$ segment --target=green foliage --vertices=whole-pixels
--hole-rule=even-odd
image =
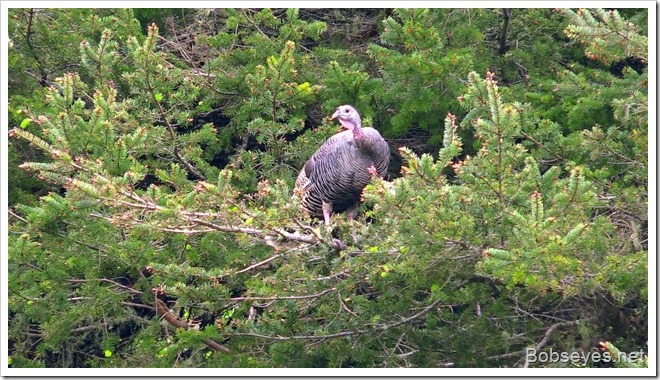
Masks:
[[[570,37],[578,40],[585,45],[585,54],[589,59],[601,60],[608,64],[631,56],[636,56],[646,59],[648,55],[648,38],[640,33],[640,28],[621,17],[617,10],[592,9],[588,10],[581,9],[576,12],[567,9],[563,11],[570,23],[565,32]]]
[[[622,352],[615,346],[610,342],[600,342],[601,348],[610,354],[614,359],[616,367],[623,368],[648,368],[648,356],[646,355],[640,358],[639,352],[635,352],[635,357],[633,358],[631,353],[627,354]]]
[[[471,70],[483,71],[487,66],[474,63],[474,50],[468,47],[467,41],[478,44],[483,37],[475,25],[465,21],[470,17],[478,16],[483,10],[469,10],[464,13],[449,9],[396,9],[394,13],[395,17],[389,17],[383,21],[381,37],[382,45],[370,44],[369,53],[375,61],[382,76],[383,90],[377,93],[378,102],[384,104],[384,108],[391,109],[393,113],[380,127],[392,136],[400,136],[414,125],[432,133],[430,144],[437,144],[442,134],[442,116],[456,107],[456,98],[462,87],[461,79]],[[443,29],[449,27],[456,30],[449,36]]]
[[[471,367],[524,366],[524,349],[536,345],[559,351],[590,351],[604,339],[629,352],[647,348],[648,248],[648,106],[646,69],[610,73],[603,64],[629,53],[645,60],[643,31],[613,12],[587,11],[513,10],[502,50],[498,34],[507,13],[501,10],[411,9],[386,10],[373,16],[371,43],[338,42],[333,10],[253,9],[188,10],[177,23],[167,12],[107,9],[98,17],[90,10],[13,10],[11,20],[10,78],[46,71],[46,82],[10,83],[9,120],[10,127],[9,336],[11,367]],[[337,214],[329,227],[302,213],[292,185],[303,162],[338,128],[325,117],[335,106],[347,103],[357,106],[365,122],[383,131],[403,166],[389,181],[375,177],[364,191],[360,217],[352,222]],[[427,140],[408,147],[405,138],[420,129]],[[59,55],[34,50],[36,40],[61,50]],[[26,36],[29,20],[46,14],[43,24]],[[587,49],[567,48],[562,31]],[[168,28],[149,24],[142,34],[138,24],[161,19]],[[599,40],[589,42],[589,28],[599,31]],[[621,51],[623,31],[633,46]],[[625,15],[639,21],[644,11]],[[62,61],[76,69],[61,71]]]

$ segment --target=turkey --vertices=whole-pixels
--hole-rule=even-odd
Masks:
[[[330,214],[346,211],[348,220],[353,220],[356,215],[362,191],[371,180],[372,175],[385,176],[388,167],[390,156],[389,147],[378,131],[370,127],[362,128],[361,119],[357,111],[351,105],[341,105],[334,113],[330,119],[338,119],[342,126],[347,130],[332,136],[314,153],[301,170],[296,181],[294,194],[300,194],[302,206],[313,216],[323,216],[325,223],[330,224]]]

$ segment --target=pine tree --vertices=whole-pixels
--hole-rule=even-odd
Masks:
[[[323,38],[331,23],[303,19],[299,10],[199,10],[200,23],[183,25],[178,38],[196,43],[177,45],[153,23],[141,34],[133,29],[138,20],[129,12],[110,13],[103,26],[128,17],[128,29],[105,27],[78,45],[80,72],[62,72],[32,98],[12,93],[11,143],[30,148],[10,183],[33,176],[48,184],[47,192],[9,209],[9,333],[12,366],[165,367],[465,367],[526,366],[525,349],[592,350],[605,330],[608,352],[646,350],[647,266],[647,95],[638,89],[648,74],[625,68],[620,78],[601,67],[568,66],[560,72],[533,67],[540,88],[504,80],[484,66],[479,51],[499,62],[537,62],[514,46],[498,54],[499,39],[484,33],[501,24],[500,11],[396,10],[382,20],[379,44],[360,45],[354,52]],[[403,163],[389,178],[375,178],[364,192],[360,218],[352,222],[338,216],[328,228],[303,213],[291,190],[296,172],[308,156],[337,128],[323,117],[338,104],[351,102],[390,139],[421,125],[434,137],[420,150],[398,144],[395,155]],[[621,58],[621,31],[634,43],[624,52],[643,59],[644,34],[616,13],[584,10],[566,14],[568,25],[543,19],[541,30],[552,24],[586,46],[585,56],[608,61]],[[507,38],[525,39],[520,19],[534,20],[545,12],[512,13]],[[558,53],[565,40],[543,48]],[[601,32],[602,41],[588,42],[593,31]],[[576,117],[593,109],[594,119]]]

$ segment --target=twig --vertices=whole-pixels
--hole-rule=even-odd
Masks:
[[[529,134],[525,132],[522,132],[523,136],[534,143],[536,146],[544,150],[554,156],[555,161],[562,161],[565,159],[564,158],[555,152],[554,152],[547,147],[547,145],[540,142],[535,139]]]
[[[313,245],[320,242],[330,247],[339,250],[343,250],[347,248],[346,244],[336,238],[329,242],[314,236],[288,232],[282,229],[275,228],[271,228],[271,231],[281,236],[287,240],[296,241]],[[215,230],[223,232],[238,232],[265,237],[270,235],[262,230],[250,228],[239,227],[220,225],[197,218],[186,217],[186,221],[191,222],[212,228]]]
[[[319,281],[331,279],[339,277],[346,275],[348,275],[348,271],[346,270],[345,270],[338,273],[331,275],[322,277],[314,278],[313,281]]]
[[[423,316],[436,307],[441,301],[441,299],[438,299],[422,310],[416,314],[410,317],[406,318],[401,321],[382,326],[376,327],[376,330],[383,331],[390,329],[409,322],[414,320]]]
[[[353,316],[357,317],[358,315],[347,307],[343,301],[342,298],[341,294],[338,292],[337,291],[338,298],[342,309],[343,309]]]
[[[307,299],[318,298],[328,293],[337,290],[333,287],[325,290],[319,293],[309,295],[291,296],[282,296],[260,297],[238,297],[230,298],[231,301],[261,301],[284,300],[292,300]]]
[[[27,220],[22,217],[14,212],[13,210],[9,209],[8,210],[9,214],[14,217],[26,224],[30,224]]]
[[[359,334],[363,334],[369,330],[358,330],[354,331],[346,331],[332,334],[324,335],[309,335],[287,336],[273,336],[254,333],[235,333],[231,335],[238,336],[248,336],[260,338],[270,340],[280,341],[297,340],[322,340],[341,337],[354,335]]]
[[[254,333],[237,333],[231,334],[237,336],[248,336],[271,340],[281,341],[294,340],[323,340],[348,336],[365,334],[376,331],[385,331],[390,329],[412,321],[423,316],[433,309],[442,301],[438,299],[422,310],[412,316],[397,322],[373,327],[368,329],[361,329],[324,335],[308,335],[286,336],[273,336]]]
[[[220,225],[210,222],[199,219],[193,218],[186,218],[186,220],[194,223],[209,227],[217,231],[226,232],[230,232],[234,233],[237,232],[244,233],[252,235],[264,235],[264,232],[261,230],[250,228],[236,227],[232,226]]]
[[[244,269],[237,272],[235,274],[239,274],[247,272],[262,265],[264,265],[282,256],[281,254],[277,254],[267,259],[252,265]]]
[[[84,326],[70,330],[70,333],[77,333],[89,331],[103,328],[107,328],[107,325],[105,323],[101,323],[99,324]],[[46,335],[42,332],[31,332],[27,331],[26,334],[27,335],[31,337],[45,337]]]
[[[128,286],[123,285],[115,281],[105,278],[101,278],[97,279],[69,279],[68,281],[72,284],[84,283],[94,281],[104,282],[109,283],[115,286],[116,287],[126,291],[133,294],[139,295],[143,295],[143,292],[139,291]]]
[[[148,310],[155,311],[155,308],[152,306],[144,304],[129,302],[120,302],[121,305],[147,309]]]

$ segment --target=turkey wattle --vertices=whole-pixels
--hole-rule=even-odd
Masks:
[[[351,105],[342,105],[332,114],[332,119],[337,119],[346,130],[331,137],[314,153],[301,170],[297,178],[294,191],[302,196],[302,205],[313,216],[323,216],[326,224],[330,223],[330,214],[346,211],[349,220],[353,219],[356,215],[362,191],[371,180],[372,175],[385,176],[388,167],[390,155],[389,147],[378,131],[370,127],[362,128],[361,119],[357,111]]]

